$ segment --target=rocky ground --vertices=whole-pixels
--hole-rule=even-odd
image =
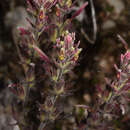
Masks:
[[[73,104],[80,103],[90,104],[92,101],[94,88],[96,84],[100,84],[105,85],[104,77],[109,77],[107,78],[115,79],[116,73],[113,66],[115,63],[119,64],[120,54],[124,52],[123,44],[117,39],[117,34],[119,34],[127,41],[130,47],[130,0],[93,0],[96,12],[96,18],[98,31],[97,32],[97,37],[95,43],[91,44],[87,39],[85,34],[89,35],[90,38],[93,37],[93,26],[91,16],[90,6],[86,7],[83,13],[75,21],[74,19],[75,28],[73,28],[76,32],[77,37],[81,40],[81,46],[83,49],[80,60],[79,65],[74,69],[75,76],[69,77],[76,82],[75,86],[78,90],[72,95],[74,96],[69,97],[69,104]],[[15,46],[13,42],[14,34],[17,34],[16,27],[20,25],[21,26],[28,26],[26,22],[25,23],[25,18],[27,15],[25,8],[25,2],[22,0],[5,0],[0,2],[0,130],[19,130],[16,124],[15,126],[10,125],[15,123],[15,119],[13,119],[11,115],[12,113],[11,108],[12,102],[16,102],[16,97],[14,97],[12,93],[7,88],[8,84],[17,81],[17,77],[22,77],[22,71],[19,66],[18,61],[18,57]],[[126,130],[130,128],[130,124],[126,122],[126,127],[121,128],[121,130]],[[130,122],[130,117],[128,114],[127,117],[123,117]],[[71,108],[66,107],[66,111],[70,111]]]

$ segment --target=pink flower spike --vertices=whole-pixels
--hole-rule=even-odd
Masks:
[[[50,63],[50,61],[48,57],[41,49],[34,45],[33,44],[33,48],[37,51],[40,56],[40,58],[44,61],[48,63]]]

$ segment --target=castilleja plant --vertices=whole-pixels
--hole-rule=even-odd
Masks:
[[[77,125],[77,129],[87,129],[94,130],[92,129],[109,130],[116,129],[114,125],[114,121],[120,117],[126,114],[127,114],[127,106],[130,100],[129,98],[130,86],[130,51],[128,48],[127,44],[125,43],[125,46],[126,50],[125,54],[121,54],[120,64],[120,68],[117,67],[117,65],[114,65],[114,66],[117,71],[117,79],[111,83],[111,80],[110,80],[106,78],[105,77],[106,83],[109,87],[109,89],[107,89],[103,90],[100,85],[97,85],[96,90],[97,88],[97,95],[96,93],[97,98],[96,102],[92,108],[88,106],[84,105],[76,105],[76,108],[80,109],[78,108],[84,109],[87,114],[85,117],[84,122],[84,123],[80,120]],[[119,37],[122,42],[125,42],[121,37]],[[77,116],[76,119],[77,121]]]
[[[42,130],[47,124],[55,121],[60,115],[64,111],[59,108],[58,100],[62,96],[67,95],[67,92],[65,76],[67,74],[74,68],[79,57],[79,55],[82,49],[79,46],[80,42],[76,43],[75,40],[75,33],[71,33],[69,30],[69,25],[73,19],[81,13],[83,9],[87,6],[87,2],[82,5],[81,8],[74,13],[70,19],[65,16],[70,12],[74,5],[71,0],[27,0],[27,10],[31,16],[25,19],[30,23],[31,26],[27,28],[22,27],[18,27],[19,32],[21,37],[19,41],[16,45],[21,64],[23,68],[25,79],[19,83],[14,84],[10,84],[9,87],[14,94],[21,100],[22,104],[22,111],[20,112],[14,108],[12,109],[13,113],[18,125],[21,130],[30,130],[37,129]],[[42,102],[38,103],[39,101],[35,99],[33,102],[30,98],[31,90],[38,89],[38,80],[37,82],[38,77],[36,71],[42,72],[43,68],[45,71],[42,75],[44,74],[48,79],[48,90],[45,89],[45,94],[42,94],[39,89],[38,95],[40,92],[41,98],[45,99]],[[30,126],[30,120],[29,115],[31,112],[30,104],[34,104],[37,110],[33,115],[39,123],[32,123],[32,121]],[[43,45],[47,47],[49,46],[53,46],[52,50],[48,52],[44,52],[42,47]]]
[[[69,26],[73,19],[81,13],[83,9],[87,6],[87,2],[82,5],[74,14],[72,14],[71,18],[67,18],[67,14],[70,13],[76,1],[72,2],[71,0],[27,0],[27,10],[31,16],[25,19],[31,24],[28,28],[18,27],[19,32],[21,37],[19,41],[16,45],[21,64],[23,68],[24,76],[24,80],[18,83],[14,84],[9,84],[10,89],[18,98],[22,105],[21,108],[17,108],[13,104],[12,110],[14,118],[17,122],[16,124],[19,126],[20,130],[41,130],[54,122],[60,118],[64,118],[64,110],[61,102],[61,98],[67,96],[69,92],[67,85],[66,79],[66,75],[70,73],[78,61],[79,55],[82,49],[79,46],[80,42],[76,42],[75,33],[71,32]],[[110,128],[109,121],[106,121],[106,117],[117,118],[118,113],[125,114],[125,105],[122,101],[123,99],[128,100],[127,95],[130,89],[130,52],[126,46],[127,52],[121,56],[121,66],[119,69],[115,64],[115,67],[118,72],[117,76],[117,80],[112,83],[107,79],[106,80],[111,89],[109,90],[102,90],[99,84],[97,88],[97,101],[92,108],[88,106],[82,105],[76,105],[76,109],[79,108],[83,108],[87,112],[88,116],[86,115],[84,124],[81,119],[79,122],[76,117],[79,115],[75,115],[75,124],[73,129],[78,129],[76,130],[87,128],[93,129],[96,128],[102,129],[106,128]],[[39,83],[39,80],[44,81],[44,82]]]

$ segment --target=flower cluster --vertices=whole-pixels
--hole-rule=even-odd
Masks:
[[[54,90],[51,90],[53,94],[48,94],[48,96],[45,101],[44,104],[41,104],[40,111],[41,114],[40,115],[41,124],[40,127],[41,129],[41,125],[47,121],[53,122],[53,121],[57,119],[61,112],[63,112],[64,111],[59,109],[59,105],[57,103],[57,99],[61,97],[59,96],[67,95],[68,91],[67,93],[66,86],[65,75],[71,71],[76,64],[77,61],[80,53],[82,49],[78,47],[80,42],[79,41],[76,45],[75,40],[75,33],[70,33],[67,31],[66,31],[61,35],[63,36],[57,39],[55,45],[54,43],[54,48],[57,55],[56,58],[53,58],[55,66],[56,66],[55,68],[50,65],[52,64],[48,64],[48,75],[51,75],[48,77],[51,77],[51,85],[53,89]],[[42,54],[41,51],[40,52],[39,49],[37,50],[39,54]],[[61,40],[62,39],[64,40]]]
[[[20,110],[22,110],[21,114],[13,109],[14,117],[16,119],[20,129],[28,129],[32,130],[33,129],[38,128],[38,130],[42,130],[48,123],[52,123],[58,119],[64,112],[63,103],[62,97],[66,97],[69,92],[68,91],[67,80],[66,76],[74,67],[78,61],[80,53],[83,50],[79,47],[80,41],[76,43],[75,33],[72,33],[69,25],[73,19],[81,13],[83,9],[87,6],[88,2],[86,2],[73,14],[72,14],[71,18],[67,18],[66,14],[70,12],[74,5],[76,1],[68,0],[26,0],[28,6],[27,11],[32,15],[26,19],[30,25],[28,28],[18,27],[20,34],[21,39],[16,45],[21,64],[23,68],[24,74],[24,83],[20,82],[15,84],[10,84],[9,87],[14,94],[20,99],[22,106]],[[111,83],[110,80],[106,79],[107,84],[109,87],[108,91],[107,89],[103,90],[100,85],[97,87],[96,102],[93,107],[89,107],[85,105],[76,105],[76,107],[85,109],[85,119],[78,122],[77,114],[74,121],[78,130],[82,129],[87,127],[104,129],[108,123],[102,125],[102,121],[106,121],[106,117],[109,118],[109,121],[116,118],[118,114],[122,113],[123,116],[125,113],[125,107],[126,103],[122,102],[123,99],[127,100],[128,99],[127,95],[130,89],[130,52],[128,49],[127,52],[121,55],[121,59],[120,68],[115,65],[115,67],[118,73],[115,81]],[[29,114],[31,113],[35,117],[34,122],[30,123],[30,119]],[[43,82],[37,82],[44,74]],[[81,123],[85,120],[84,124]],[[35,125],[36,120],[38,120],[36,124]],[[21,120],[21,116],[22,116],[22,122]],[[39,97],[35,96],[38,95]],[[100,123],[101,125],[97,124]]]
[[[62,73],[59,75],[61,75],[58,79],[58,76],[59,74],[56,75],[55,82],[60,82],[58,81],[60,77],[61,79],[62,77],[62,76],[71,70],[74,66],[75,64],[76,66],[76,60],[77,62],[80,53],[82,49],[77,47],[79,47],[79,43],[80,43],[79,41],[76,45],[75,40],[75,33],[69,33],[68,31],[64,31],[66,32],[62,34],[62,37],[57,39],[56,42],[55,46],[54,47],[58,49],[58,52],[57,63],[56,63],[58,67],[58,71],[56,72]],[[61,88],[62,91],[65,89]],[[63,39],[63,40],[60,39],[64,38]],[[58,90],[57,92],[59,93]],[[62,81],[63,83],[63,80]]]
[[[24,83],[20,82],[16,84],[9,85],[9,87],[12,91],[23,103],[22,107],[24,112],[22,113],[24,122],[26,122],[26,118],[28,113],[33,108],[27,108],[30,101],[34,102],[31,104],[38,102],[39,106],[39,110],[36,116],[39,117],[40,123],[39,130],[43,130],[44,122],[51,122],[57,119],[61,112],[59,108],[59,104],[57,100],[63,95],[67,95],[66,89],[66,85],[65,74],[72,70],[76,64],[80,53],[82,49],[78,47],[81,42],[75,43],[75,33],[70,33],[68,26],[74,17],[75,17],[81,13],[83,9],[87,6],[87,2],[76,12],[74,14],[71,18],[66,18],[66,14],[71,11],[73,5],[72,0],[27,0],[27,10],[31,16],[25,19],[29,22],[30,26],[27,28],[22,27],[18,27],[20,38],[19,43],[16,43],[16,46],[20,60],[21,64],[23,68],[25,78],[24,79]],[[30,98],[31,89],[38,89],[38,83],[37,79],[39,79],[41,75],[37,76],[37,71],[42,73],[45,77],[49,77],[48,80],[49,83],[46,86],[48,85],[47,92],[46,96],[42,96],[42,92],[39,91],[41,98],[45,98],[40,104],[39,101],[40,99],[36,101]],[[55,53],[55,57],[53,57],[53,51],[49,56],[49,52],[43,51],[44,48],[42,48],[43,44],[45,47],[52,45],[53,42]],[[29,127],[27,123],[20,123],[19,117],[17,117],[18,124],[20,128],[24,128]],[[45,72],[41,72],[44,68]],[[51,85],[51,90],[49,89]]]
[[[59,61],[66,66],[66,64],[74,64],[77,60],[82,49],[80,48],[78,48],[80,42],[79,42],[76,44],[74,43],[75,39],[75,33],[69,33],[67,30],[63,36],[64,37],[63,41],[59,39],[57,39],[57,43],[56,45],[59,49],[60,47],[60,50]]]

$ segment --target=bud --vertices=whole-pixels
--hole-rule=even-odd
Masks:
[[[72,38],[70,34],[69,34],[65,37],[65,41],[67,44],[71,44],[72,42]]]

